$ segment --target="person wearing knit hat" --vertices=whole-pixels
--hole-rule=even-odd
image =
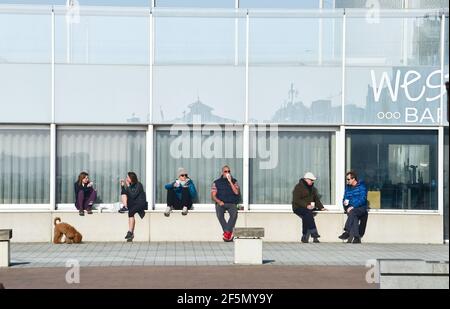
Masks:
[[[320,200],[318,190],[314,187],[314,183],[317,179],[312,172],[307,172],[295,187],[293,191],[293,197],[292,204],[293,212],[301,218],[302,222],[302,235],[301,240],[304,244],[309,242],[309,237],[312,236],[314,243],[320,243],[318,239],[320,236],[318,233],[314,218],[313,210],[326,210]]]
[[[192,208],[193,201],[197,196],[197,192],[193,181],[188,177],[188,173],[186,169],[182,167],[178,168],[176,176],[177,176],[176,180],[172,182],[165,185],[165,189],[167,190],[167,205],[166,210],[164,214],[168,218],[173,209],[178,210],[182,210],[182,215],[187,215],[188,211]]]

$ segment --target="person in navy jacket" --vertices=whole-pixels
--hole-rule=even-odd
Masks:
[[[361,238],[359,221],[368,215],[367,208],[367,189],[365,183],[358,179],[357,175],[354,171],[346,172],[346,186],[343,199],[343,203],[344,209],[348,216],[345,225],[343,234],[338,237],[344,240],[348,239],[348,242],[361,243]]]

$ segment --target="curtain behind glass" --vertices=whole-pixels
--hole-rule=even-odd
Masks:
[[[334,178],[333,174],[334,150],[332,139],[334,135],[330,132],[278,132],[278,149],[270,149],[270,156],[276,156],[278,152],[278,163],[276,167],[272,169],[260,169],[260,163],[266,161],[260,159],[258,155],[250,161],[250,204],[291,204],[292,200],[292,192],[295,186],[305,173],[309,171],[313,173],[317,178],[314,186],[318,189],[323,204],[332,204],[331,196],[334,196]],[[252,148],[260,143],[266,143],[263,145],[270,145],[268,140],[270,136],[251,134],[252,141],[256,138],[256,143],[251,141]]]
[[[50,155],[49,157],[50,142],[49,130],[40,129],[32,130],[8,129],[6,130],[0,130],[0,204],[44,204],[49,203]]]
[[[119,201],[120,191],[120,179],[125,179],[128,171],[134,171],[145,188],[145,131],[127,131],[101,130],[97,131],[79,130],[67,130],[63,129],[57,131],[57,191],[56,195],[57,203],[74,203],[74,185],[80,172],[86,171],[93,182],[98,195],[96,203],[111,203]]]
[[[189,176],[194,182],[198,192],[198,200],[194,203],[209,204],[213,203],[210,196],[211,185],[221,174],[221,168],[225,165],[229,165],[232,175],[237,179],[241,189],[241,197],[244,192],[242,192],[243,173],[242,158],[242,132],[230,132],[226,134],[222,133],[221,141],[222,149],[222,155],[219,157],[207,158],[202,151],[201,158],[194,158],[194,144],[192,130],[190,134],[189,146],[190,150],[190,158],[176,158],[170,154],[170,146],[179,135],[171,135],[169,131],[157,131],[156,138],[156,199],[156,203],[166,203],[166,192],[164,185],[175,180],[178,167],[183,167],[187,169]],[[203,146],[210,137],[206,135],[197,135]],[[231,150],[228,154],[225,149]]]

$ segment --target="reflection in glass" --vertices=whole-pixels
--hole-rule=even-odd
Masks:
[[[198,200],[194,203],[209,204],[213,203],[210,196],[210,191],[213,181],[220,176],[222,166],[229,165],[233,175],[238,181],[240,185],[242,194],[243,169],[242,154],[242,131],[236,129],[224,132],[223,127],[213,127],[215,128],[202,127],[201,130],[190,130],[188,127],[184,128],[180,128],[172,131],[157,131],[156,136],[156,171],[156,203],[166,203],[166,192],[164,185],[175,180],[177,176],[176,174],[179,167],[183,167],[187,169],[189,176],[195,183],[198,193]]]
[[[55,117],[57,123],[130,123],[149,123],[149,66],[139,65],[92,65],[60,64],[55,66]]]
[[[437,131],[367,130],[347,130],[347,170],[353,169],[365,181],[372,198],[372,206],[379,205],[384,209],[404,209],[437,210],[437,176]]]
[[[346,69],[346,83],[345,122],[353,124],[402,124],[425,125],[435,125],[439,123],[440,94],[440,68],[423,66],[400,66],[398,67],[350,67]]]
[[[80,172],[84,171],[88,172],[97,192],[97,203],[114,203],[119,201],[120,195],[120,179],[125,179],[127,172],[133,171],[137,174],[139,181],[145,185],[145,131],[124,131],[102,130],[97,131],[87,130],[72,130],[58,129],[57,134],[57,159],[56,176],[57,182],[56,199],[57,203],[66,203],[71,204],[75,202],[74,191],[74,184]]]
[[[341,123],[341,98],[342,76],[340,67],[299,67],[277,66],[252,66],[249,71],[250,76],[249,81],[249,97],[250,101],[249,108],[249,118],[251,122],[295,123],[322,124]]]
[[[1,173],[0,184],[0,204],[48,204],[50,199],[50,137],[49,130],[41,129],[0,129],[0,169]]]
[[[153,122],[160,123],[232,123],[244,121],[245,103],[245,68],[241,66],[172,66],[154,66],[153,93]]]

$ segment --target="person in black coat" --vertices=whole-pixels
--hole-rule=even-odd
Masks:
[[[125,238],[130,242],[133,240],[134,236],[135,220],[134,216],[137,212],[142,219],[145,215],[145,211],[147,207],[146,195],[142,184],[138,180],[137,175],[133,172],[128,172],[126,180],[121,180],[121,196],[122,202],[124,206],[118,211],[122,213],[128,211],[129,223],[129,229]]]
[[[74,183],[75,201],[75,206],[79,211],[79,215],[84,217],[84,211],[86,210],[88,214],[92,214],[92,208],[95,201],[97,197],[97,194],[93,187],[93,183],[90,181],[89,176],[87,172],[81,172],[78,177],[78,181]]]

